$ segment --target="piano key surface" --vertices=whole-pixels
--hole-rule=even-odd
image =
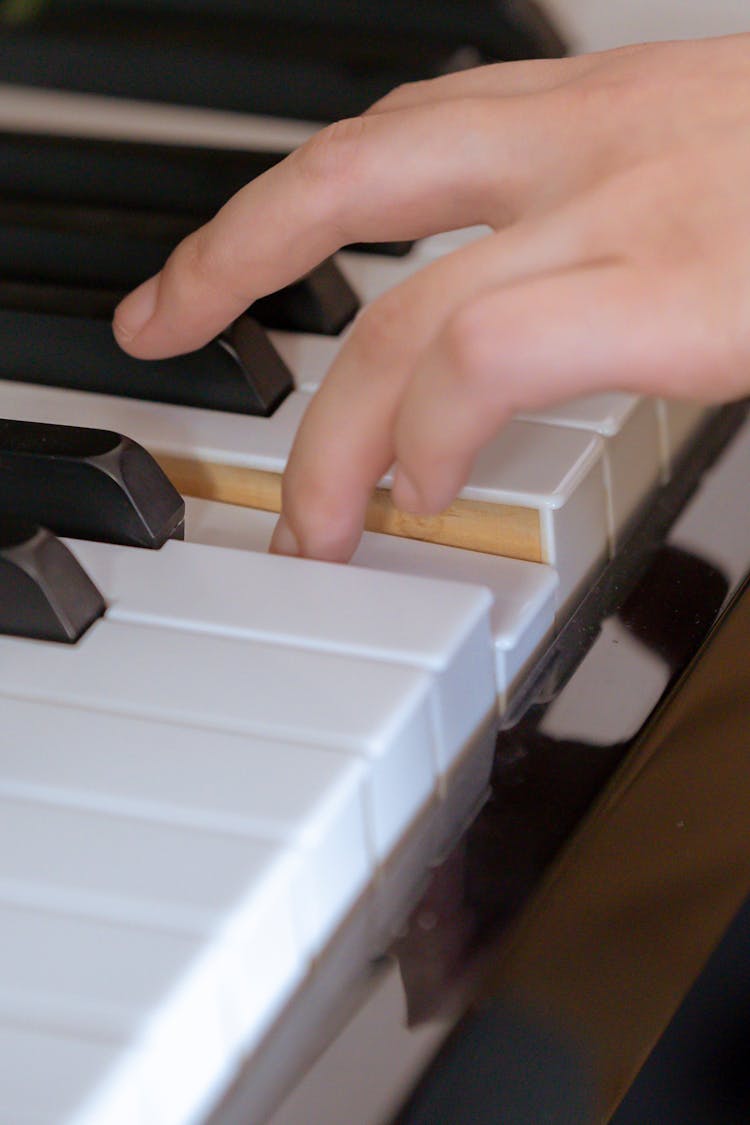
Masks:
[[[597,433],[603,437],[603,465],[607,490],[607,517],[611,554],[617,549],[629,521],[643,500],[659,481],[662,469],[661,439],[657,404],[655,400],[622,393],[611,393],[588,396],[520,417],[530,420],[569,427]]]
[[[150,1125],[140,1089],[132,1086],[113,1090],[109,1077],[120,1063],[121,1043],[65,1034],[54,1029],[36,1028],[0,1021],[0,1108],[4,1119],[22,1125],[56,1125],[62,1120],[81,1125],[93,1125],[97,1122],[118,1125],[140,1121]]]
[[[557,560],[564,598],[568,598],[607,551],[607,514],[600,438],[563,427],[547,427],[521,421],[510,423],[483,452],[462,495],[467,504],[454,521],[439,517],[427,522],[428,533],[414,520],[411,533],[477,549],[540,561]],[[263,508],[279,508],[281,471],[310,397],[301,391],[291,392],[269,420],[72,391],[0,382],[0,413],[45,422],[94,425],[129,434],[154,454],[182,491]],[[408,530],[392,507],[386,514],[375,512],[374,529]],[[479,519],[474,519],[472,505],[478,504]],[[585,525],[572,532],[581,522],[582,509]]]
[[[355,752],[372,762],[372,814],[379,853],[394,845],[415,812],[428,800],[434,784],[436,752],[428,676],[415,669],[372,661],[353,661],[333,653],[316,653],[259,643],[248,653],[241,640],[213,635],[193,635],[188,646],[170,629],[104,621],[93,627],[75,648],[64,654],[50,646],[4,638],[0,640],[3,693],[128,714],[141,714],[169,723],[184,721],[208,730],[216,728],[289,739],[302,739]]]
[[[130,1071],[128,1087],[140,1072],[144,1109],[134,1120],[144,1120],[146,1104],[151,1103],[150,1119],[157,1120],[155,1091],[177,1088],[186,1108],[203,1094],[202,1086],[226,1068],[230,1044],[223,1029],[222,1002],[226,985],[203,955],[201,940],[169,932],[89,918],[80,918],[52,910],[5,904],[0,907],[8,974],[0,995],[0,1021],[32,1022],[92,1043],[119,1044],[122,1051],[133,1040],[140,1044],[121,1071]],[[174,1096],[162,1095],[163,1120],[175,1120]],[[99,1110],[99,1120],[111,1121],[112,1111]],[[154,1067],[162,1068],[162,1078],[157,1078]],[[117,1098],[125,1100],[130,1094],[122,1092]],[[155,1015],[160,1009],[170,1016]]]
[[[109,813],[279,843],[303,854],[296,890],[312,923],[313,945],[317,948],[343,917],[372,876],[378,860],[365,823],[366,764],[355,756],[306,744],[214,731],[209,734],[184,724],[173,731],[145,718],[93,712],[87,709],[5,698],[1,710],[10,735],[3,757],[0,791],[7,796]],[[49,753],[53,739],[58,752]]]
[[[350,565],[401,574],[457,580],[488,588],[493,598],[490,621],[495,653],[495,676],[499,703],[502,708],[520,674],[550,636],[555,625],[558,579],[557,571],[548,566],[453,548],[426,542],[366,532]],[[267,551],[275,522],[274,514],[190,497],[186,503],[186,538],[193,542],[257,552]]]
[[[228,1080],[227,1068],[263,1034],[344,917],[429,801],[439,800],[435,714],[426,702],[450,664],[463,665],[472,636],[482,654],[485,694],[473,728],[460,732],[462,754],[470,753],[495,699],[486,592],[414,578],[412,597],[404,601],[396,576],[322,566],[318,584],[312,571],[305,590],[317,604],[296,624],[290,610],[274,644],[248,601],[231,617],[224,596],[254,562],[264,570],[275,561],[260,555],[181,543],[172,564],[153,572],[153,589],[173,590],[156,614],[142,563],[168,556],[77,541],[103,586],[111,608],[102,630],[92,630],[55,670],[54,646],[9,638],[0,659],[3,669],[1,704],[7,750],[0,757],[0,799],[5,865],[0,864],[0,911],[9,912],[10,935],[28,931],[34,940],[16,940],[19,971],[0,982],[0,1015],[53,1026],[63,1056],[69,1039],[122,1044],[99,1081],[98,1121],[119,1121],[121,1099],[139,1097],[138,1121],[181,1122]],[[72,980],[55,958],[36,982],[28,962],[49,918],[49,931],[82,952],[95,947],[95,962]],[[116,973],[123,936],[99,937],[109,925],[137,931],[130,957],[108,991],[94,989],[98,971]],[[293,596],[308,565],[297,559],[297,566],[253,598]],[[67,1121],[88,1120],[83,1103],[92,1091],[87,1080]],[[190,621],[190,608],[208,585],[220,592]],[[446,605],[446,622],[429,622],[425,610],[438,599]],[[345,617],[350,611],[371,622],[363,639]],[[195,1051],[197,1059],[184,1083],[178,1073]],[[383,790],[382,762],[393,759],[391,779]],[[128,972],[139,973],[140,989],[127,989]],[[326,627],[323,600],[340,628]],[[409,603],[416,627],[403,626]],[[481,749],[485,779],[490,757]],[[296,724],[297,742],[284,737]]]
[[[489,712],[495,685],[488,658],[491,646],[488,622],[490,596],[480,589],[373,571],[356,571],[326,564],[182,544],[151,557],[82,544],[69,544],[90,575],[109,593],[108,621],[162,626],[235,639],[250,639],[323,653],[355,655],[370,660],[407,664],[431,672],[436,720],[436,751],[439,773],[445,773]]]

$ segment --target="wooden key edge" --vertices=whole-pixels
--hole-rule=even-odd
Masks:
[[[533,562],[545,562],[539,513],[535,508],[459,499],[438,516],[422,517],[399,511],[392,503],[387,489],[377,489],[368,507],[366,528],[372,531]],[[281,510],[281,477],[278,473],[157,454],[156,459],[178,490],[188,496],[273,512]]]

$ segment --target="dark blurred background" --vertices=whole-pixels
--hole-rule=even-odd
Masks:
[[[553,56],[565,53],[565,43],[552,22],[533,0],[370,0],[366,3],[343,0],[74,0],[3,0],[0,4],[0,81],[4,81],[324,121],[355,114],[400,83],[429,77],[491,61]]]

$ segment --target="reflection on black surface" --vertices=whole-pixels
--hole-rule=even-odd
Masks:
[[[467,889],[472,905],[487,926],[506,922],[518,909],[566,839],[585,814],[631,745],[632,739],[595,744],[586,740],[587,714],[580,713],[581,737],[557,739],[550,732],[554,722],[539,730],[540,714],[532,712],[521,724],[499,735],[492,778],[492,795],[470,835],[467,845],[470,857]],[[657,655],[664,665],[664,679],[658,678],[659,693],[683,671],[716,620],[728,590],[728,581],[712,564],[666,544],[655,553],[647,571],[614,615],[649,654]],[[611,680],[617,694],[628,693],[629,686],[616,671]],[[639,697],[640,721],[632,733],[637,736],[644,718],[644,700]],[[592,709],[596,700],[589,694]]]
[[[498,735],[489,799],[461,845],[434,875],[406,938],[395,947],[404,981],[410,1018],[416,1022],[433,1014],[443,998],[440,988],[464,975],[467,963],[490,937],[512,920],[625,756],[633,739],[606,742],[585,740],[590,714],[579,710],[581,738],[558,738],[550,731],[555,721],[540,729],[545,709],[536,707],[518,725]],[[667,685],[680,675],[707,635],[725,600],[729,583],[714,565],[676,547],[665,545],[655,552],[645,573],[613,615],[652,663],[658,681],[655,701]],[[616,669],[621,652],[610,652],[616,668],[610,680],[619,695],[629,690]],[[636,736],[645,717],[642,681],[638,681]],[[596,674],[601,677],[601,664],[606,652],[596,654]],[[582,698],[591,697],[591,684],[584,684]],[[574,686],[572,681],[560,692],[562,697]]]
[[[750,586],[746,585],[702,652],[634,745],[608,789],[568,842],[551,875],[538,883],[534,900],[504,935],[495,935],[484,958],[479,1003],[443,1050],[399,1119],[399,1125],[416,1125],[431,1120],[461,1125],[491,1120],[511,1125],[544,1120],[557,1125],[593,1125],[607,1121],[750,890],[750,666],[747,655],[750,632]],[[617,1125],[646,1122],[724,1125],[748,1121],[747,1087],[744,1081],[748,1019],[743,999],[750,996],[750,970],[744,933],[731,956],[718,955],[719,968],[686,1004],[633,1094]],[[474,943],[481,934],[481,913],[488,903],[500,919],[508,904],[485,890],[470,901],[464,891],[463,916],[475,919]],[[505,837],[489,823],[484,860],[503,870]],[[520,792],[534,775],[522,772],[524,756],[535,757],[533,736],[510,771]],[[559,1077],[549,1099],[539,1102],[549,1069]],[[514,1081],[497,1084],[509,1058]],[[487,1010],[501,1013],[497,1029],[487,1025]],[[507,802],[513,806],[507,781],[500,778]]]
[[[713,564],[674,545],[665,544],[656,553],[643,581],[638,583],[618,611],[618,616],[634,636],[665,661],[672,675],[679,674],[703,640],[714,623],[729,589],[728,577]]]
[[[578,1125],[606,1121],[661,1026],[662,1011],[672,1012],[692,966],[726,914],[750,864],[750,829],[741,854],[734,841],[748,817],[736,815],[750,786],[750,770],[739,785],[737,756],[750,746],[746,660],[737,661],[738,623],[725,624],[679,694],[672,692],[715,625],[732,584],[717,566],[673,544],[656,548],[630,590],[624,585],[595,642],[597,665],[582,663],[554,697],[530,707],[521,721],[498,737],[490,798],[463,843],[436,877],[397,952],[413,1021],[434,1016],[447,992],[466,984],[472,964],[486,998],[458,1027],[400,1116],[397,1125],[480,1125],[484,1123]],[[708,1116],[658,1115],[641,1103],[617,1124],[684,1121],[689,1125],[750,1120],[741,1081],[744,1025],[736,1022],[714,1052],[715,1067],[724,1068],[739,1116]],[[628,736],[606,741],[600,724],[613,699],[632,690],[641,693],[650,675],[656,691]],[[549,928],[525,904],[541,885],[547,889]],[[604,698],[586,707],[575,677],[588,678]],[[662,694],[669,704],[657,716],[652,739],[640,729]],[[578,842],[584,822],[596,842],[588,839],[571,860],[570,838]],[[647,673],[621,676],[640,650]],[[565,844],[567,865],[554,864],[558,882],[544,882]],[[427,947],[419,920],[425,911],[430,925]],[[712,758],[725,748],[730,756],[712,767]],[[679,932],[672,956],[671,927]],[[580,737],[571,736],[577,714]],[[567,693],[576,705],[561,706]]]

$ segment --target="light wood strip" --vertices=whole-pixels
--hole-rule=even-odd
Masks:
[[[545,562],[538,510],[533,508],[465,500],[458,500],[437,517],[421,517],[401,512],[392,504],[388,490],[377,490],[369,505],[366,522],[367,530],[535,562]],[[274,512],[280,511],[281,493],[281,475],[271,472],[204,462],[158,454],[159,463],[178,489],[185,495]]]

